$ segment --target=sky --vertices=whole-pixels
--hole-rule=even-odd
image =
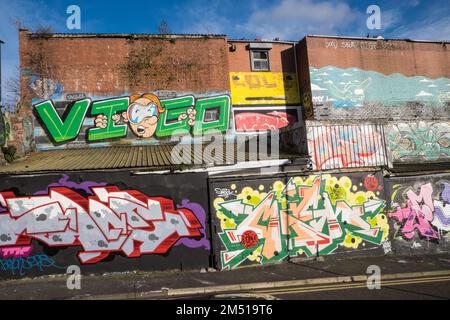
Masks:
[[[158,26],[162,20],[167,22],[171,33],[202,33],[225,34],[232,39],[274,39],[298,41],[308,34],[348,36],[382,36],[386,38],[404,38],[426,40],[450,40],[450,6],[448,0],[394,0],[390,1],[372,0],[350,0],[346,1],[326,0],[190,0],[183,1],[169,0],[129,0],[123,1],[111,0],[0,0],[0,37],[5,43],[2,47],[2,71],[3,103],[11,103],[14,99],[7,83],[18,75],[18,25],[33,30],[43,27],[51,27],[53,32],[70,33],[158,33]],[[81,30],[68,30],[66,24],[68,16],[67,9],[71,5],[78,5],[81,10]],[[369,5],[378,5],[381,11],[381,30],[368,30],[366,22],[370,15],[366,12]]]

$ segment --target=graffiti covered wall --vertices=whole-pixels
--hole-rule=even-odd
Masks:
[[[389,148],[394,162],[403,163],[419,163],[437,161],[447,161],[450,157],[450,122],[441,122],[437,121],[433,122],[422,121],[418,122],[407,122],[393,123],[389,125],[387,136]]]
[[[323,125],[313,122],[307,122],[308,149],[314,170],[322,170],[344,168],[373,167],[378,166],[387,166],[387,160],[385,146],[383,126],[374,124],[365,124],[357,125],[353,124],[331,125]]]
[[[366,38],[366,39],[308,36],[302,41],[304,45],[301,50],[307,51],[308,65],[303,65],[301,72],[309,73],[309,84],[315,119],[365,119],[369,118],[380,119],[441,119],[450,115],[450,77],[448,44],[437,42],[407,41]],[[307,86],[302,85],[302,96],[309,93]]]
[[[237,132],[253,132],[280,129],[300,121],[300,102],[297,78],[296,73],[272,72],[230,72],[230,80],[231,94],[233,106],[233,111],[235,122],[235,128]]]
[[[320,68],[310,67],[311,87],[313,94],[313,102],[318,104],[330,102],[333,107],[338,108],[346,108],[363,107],[363,104],[378,103],[387,107],[404,106],[409,102],[415,102],[420,103],[430,108],[438,108],[443,106],[450,101],[450,94],[449,89],[450,79],[444,77],[437,79],[431,79],[423,76],[407,77],[400,74],[384,75],[378,72],[364,70],[357,68],[352,68],[344,69],[331,66]]]
[[[42,275],[56,273],[65,273],[68,265],[78,265],[87,272],[172,269],[207,267],[209,262],[210,242],[207,235],[206,192],[206,174],[132,176],[126,172],[107,173],[106,172],[17,178],[7,177],[0,179],[0,278]],[[174,186],[184,185],[183,190]]]
[[[234,180],[213,182],[211,190],[216,221],[216,251],[221,269],[231,269],[243,264],[253,263],[262,264],[281,261],[288,257],[325,255],[337,252],[357,251],[361,249],[375,249],[383,247],[387,251],[390,246],[387,240],[389,227],[385,211],[385,202],[383,198],[383,183],[381,174],[359,173],[331,175],[322,174],[274,179]]]
[[[92,144],[109,145],[114,143],[129,144],[141,144],[156,143],[162,139],[168,140],[173,136],[190,134],[198,136],[208,130],[226,132],[229,127],[230,105],[230,99],[228,95],[207,95],[201,98],[197,98],[191,95],[167,99],[160,99],[157,95],[148,93],[140,95],[136,95],[92,101],[89,97],[66,104],[58,104],[50,100],[39,103],[34,106],[36,121],[34,135],[38,149],[51,149],[57,146],[66,146]]]
[[[253,132],[274,130],[283,128],[298,123],[301,118],[299,114],[299,108],[295,107],[271,107],[269,108],[260,108],[256,110],[252,108],[234,108],[234,119],[236,132]]]
[[[450,175],[429,175],[427,176],[405,177],[391,178],[387,179],[387,192],[390,196],[389,211],[388,215],[390,220],[394,222],[391,234],[393,249],[401,251],[407,250],[407,252],[438,251],[447,251],[449,246],[450,216]]]

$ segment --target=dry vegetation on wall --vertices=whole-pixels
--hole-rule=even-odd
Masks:
[[[178,52],[181,54],[173,54],[177,52],[171,48],[170,45],[175,45],[178,40],[162,35],[157,39],[153,38],[149,39],[139,39],[139,41],[129,40],[130,50],[125,62],[119,66],[120,75],[131,91],[137,91],[144,86],[160,90],[168,89],[176,87],[177,82],[182,82],[186,75],[192,72],[198,67],[198,62],[193,58],[187,56],[185,52]]]

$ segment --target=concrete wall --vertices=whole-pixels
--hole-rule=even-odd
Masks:
[[[296,70],[295,52],[293,44],[285,43],[264,43],[270,44],[272,48],[268,51],[270,70],[266,72],[260,71],[252,71],[249,42],[241,41],[229,41],[230,49],[228,55],[230,70],[230,84],[235,124],[237,133],[264,131],[283,128],[301,120],[300,100]]]
[[[80,265],[83,274],[145,270],[190,269],[208,267],[210,251],[206,174],[154,175],[133,175],[127,171],[117,172],[89,172],[32,176],[4,176],[0,178],[0,278],[17,278],[59,273],[65,273],[69,265]]]
[[[450,97],[448,87],[450,83],[450,55],[448,49],[449,44],[390,40],[314,37],[306,37],[301,43],[299,60],[305,59],[305,49],[308,56],[308,66],[303,60],[300,72],[309,73],[315,119],[357,119],[361,118],[384,119],[437,119],[450,116]],[[308,86],[303,85],[302,94],[308,94]]]
[[[370,254],[369,252],[383,254],[383,246],[388,253],[390,246],[388,239],[389,226],[385,210],[383,178],[380,173],[371,172],[336,174],[304,174],[262,178],[233,178],[212,180],[210,187],[211,212],[214,217],[213,234],[216,256],[216,265],[221,269],[229,269],[248,264],[264,264],[282,261],[290,257],[306,257],[339,253],[348,254]]]

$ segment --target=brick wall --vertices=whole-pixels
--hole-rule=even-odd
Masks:
[[[33,34],[26,30],[20,30],[21,104],[21,110],[16,123],[20,123],[25,118],[33,118],[31,105],[51,98],[59,106],[62,115],[68,102],[88,97],[97,100],[134,94],[153,92],[161,98],[170,98],[190,94],[198,97],[222,94],[228,94],[230,90],[226,36],[204,35],[132,35],[48,34]],[[37,144],[49,144],[49,141],[38,122],[34,121],[32,128]],[[24,134],[18,125],[15,133],[17,142]],[[21,149],[28,150],[29,145]]]
[[[258,71],[252,70],[251,61],[251,51],[248,47],[250,43],[255,44],[259,41],[250,41],[230,40],[229,47],[230,83],[236,131],[242,133],[256,132],[283,128],[298,122],[301,118],[300,100],[297,77],[295,47],[292,43],[269,42],[261,42],[261,49],[254,50],[267,50],[269,61],[269,71]]]
[[[286,43],[272,43],[272,47],[269,51],[270,68],[272,72],[285,72],[294,73],[296,72],[295,63],[295,54],[293,45]],[[251,72],[250,52],[247,48],[249,42],[243,42],[229,41],[229,44],[236,47],[236,51],[229,51],[228,57],[230,72]]]
[[[96,96],[112,96],[126,92],[144,92],[160,90],[166,90],[180,92],[200,92],[229,91],[227,49],[226,38],[221,36],[168,36],[164,38],[160,36],[106,35],[52,35],[48,36],[32,34],[23,30],[20,34],[20,53],[23,78],[29,82],[31,74],[36,72],[36,55],[42,53],[42,57],[49,66],[49,71],[59,90],[62,95],[70,93],[83,93]],[[23,82],[23,89],[27,89],[27,82]]]

